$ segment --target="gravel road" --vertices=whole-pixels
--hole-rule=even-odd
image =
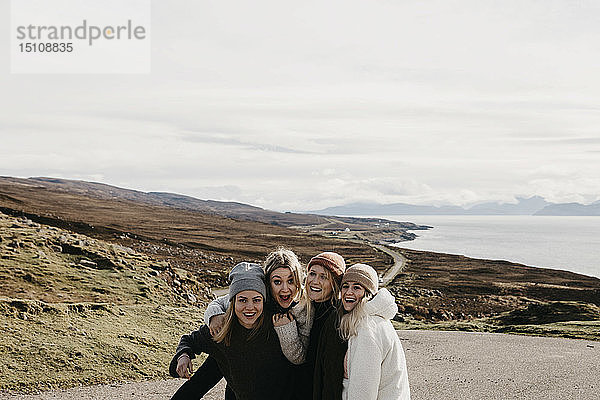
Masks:
[[[460,400],[513,399],[541,400],[570,399],[592,400],[600,399],[600,341],[590,341],[479,333],[423,331],[398,331],[406,354],[413,400],[455,399]],[[167,380],[169,381],[134,383],[76,388],[70,390],[30,395],[0,394],[0,400],[44,400],[107,399],[149,400],[168,399],[184,380]],[[222,381],[205,399],[213,400],[223,399],[224,386]]]

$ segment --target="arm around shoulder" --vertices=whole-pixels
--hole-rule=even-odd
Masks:
[[[206,325],[210,325],[210,318],[216,315],[225,314],[226,311],[229,304],[229,295],[224,295],[212,301],[208,305],[204,315],[204,321]]]

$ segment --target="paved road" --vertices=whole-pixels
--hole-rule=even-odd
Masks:
[[[590,341],[479,333],[420,331],[398,331],[399,336],[405,349],[413,400],[431,400],[444,399],[471,400],[504,399],[551,400],[562,399],[600,400],[600,341]],[[106,399],[151,400],[168,399],[184,380],[164,381],[88,387],[28,396],[20,395],[0,394],[0,400],[45,400]],[[204,398],[214,400],[223,398],[223,383]]]
[[[386,271],[382,277],[382,282],[381,286],[386,286],[393,281],[397,274],[402,271],[404,267],[406,262],[406,258],[398,252],[392,250],[383,245],[371,244],[369,245],[380,250],[386,253],[392,257],[395,263]]]

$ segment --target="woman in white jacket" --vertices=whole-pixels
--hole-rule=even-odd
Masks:
[[[341,291],[343,311],[340,321],[339,332],[342,339],[348,340],[348,348],[344,361],[344,374],[342,394],[342,400],[381,400],[410,399],[410,394],[404,350],[390,320],[397,312],[396,300],[386,288],[378,289],[378,276],[373,268],[364,264],[355,264],[346,270],[342,282]]]

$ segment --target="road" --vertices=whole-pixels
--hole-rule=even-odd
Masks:
[[[376,244],[371,244],[369,245],[389,255],[393,258],[394,264],[383,274],[382,278],[382,282],[381,286],[385,286],[392,282],[398,273],[402,271],[406,263],[406,258],[399,253],[390,249],[385,246]]]
[[[405,350],[412,400],[456,399],[460,400],[517,399],[540,400],[570,399],[593,400],[600,399],[600,384],[597,377],[600,366],[600,342],[557,338],[545,338],[525,336],[481,333],[430,331],[398,331],[399,336]],[[75,388],[67,391],[49,392],[37,395],[22,395],[0,394],[0,400],[60,400],[93,399],[163,400],[169,398],[184,381],[174,379],[165,381],[136,383]],[[222,383],[207,395],[204,399],[213,400],[223,399],[224,387]]]

